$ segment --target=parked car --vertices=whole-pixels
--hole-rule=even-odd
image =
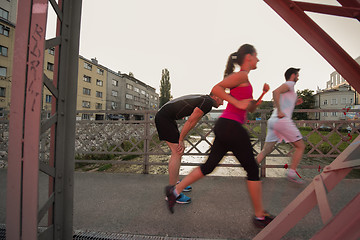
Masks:
[[[108,114],[107,116],[109,120],[125,120],[125,117],[123,115],[119,114]]]

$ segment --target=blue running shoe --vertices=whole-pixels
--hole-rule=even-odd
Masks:
[[[176,203],[181,204],[186,204],[191,203],[191,198],[182,193],[176,198]]]
[[[191,186],[187,186],[183,191],[184,192],[188,192],[192,191],[192,187]],[[176,183],[178,184],[182,181],[181,180]]]

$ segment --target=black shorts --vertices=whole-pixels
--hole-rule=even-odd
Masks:
[[[155,122],[159,137],[160,140],[164,140],[171,143],[179,143],[179,139],[180,135],[177,124],[175,120],[170,118],[165,114],[164,114],[160,111],[156,114],[155,118]]]

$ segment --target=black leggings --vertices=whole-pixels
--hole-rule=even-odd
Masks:
[[[214,128],[215,138],[208,158],[206,162],[200,166],[201,172],[206,175],[212,172],[228,151],[232,151],[235,156],[238,160],[247,173],[247,179],[251,181],[260,181],[258,164],[254,158],[253,150],[247,130],[243,127],[241,123],[233,120],[223,118],[219,118],[216,123]]]

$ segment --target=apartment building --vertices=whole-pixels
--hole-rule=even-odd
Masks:
[[[54,70],[54,59],[55,49],[54,48],[45,50],[44,59],[44,63],[43,68],[44,66],[44,75],[52,81],[53,80]],[[42,106],[43,110],[45,110],[49,118],[51,111],[51,106],[53,99],[53,97],[50,91],[44,86],[43,85],[43,89],[42,94],[43,92],[42,101]]]
[[[16,22],[17,4],[17,0],[2,0],[0,3],[0,111],[4,110],[10,110],[11,88],[11,84],[12,66],[14,50],[15,30]],[[0,117],[5,115],[1,112],[0,112]]]
[[[108,69],[105,67],[99,64],[96,58],[89,60],[79,55],[78,80],[77,99],[77,103],[76,110],[105,110],[106,106],[106,97],[107,91],[106,86]],[[105,120],[105,113],[77,113],[77,119],[92,120]]]
[[[119,110],[118,114],[124,115],[126,119],[141,119],[144,117],[140,114],[134,114],[131,116],[122,112],[121,110],[157,110],[159,105],[159,95],[155,92],[155,88],[148,85],[137,79],[133,76],[119,72],[115,72],[109,69],[108,72],[108,83],[107,89],[108,89],[106,110]]]
[[[349,85],[349,83],[336,71],[334,71],[334,72],[330,74],[330,80],[326,82],[326,90],[335,89],[336,89],[340,86],[345,84]],[[354,100],[355,101],[354,104],[359,104],[359,102],[360,96],[358,92],[356,92],[356,96]],[[359,65],[360,63],[360,56],[355,59],[355,60]],[[353,88],[351,89],[355,91],[355,89]]]
[[[355,102],[356,92],[347,84],[343,84],[335,88],[324,90],[319,92],[314,95],[315,101],[315,108],[320,109],[325,109],[329,110],[334,109],[341,109],[355,106]],[[345,115],[341,112],[324,112],[315,114],[315,119],[322,120],[345,120]]]

